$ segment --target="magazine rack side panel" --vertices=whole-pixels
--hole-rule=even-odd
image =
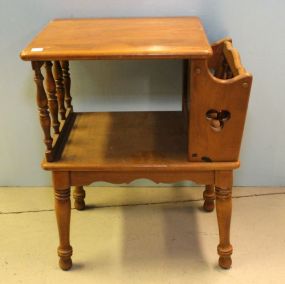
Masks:
[[[237,161],[238,159],[243,132],[247,109],[251,85],[252,81],[252,77],[248,72],[228,79],[221,79],[214,77],[208,67],[208,62],[205,60],[192,60],[191,69],[191,76],[190,103],[189,126],[188,130],[189,134],[188,151],[188,155],[189,161],[203,161],[207,162],[216,161]]]

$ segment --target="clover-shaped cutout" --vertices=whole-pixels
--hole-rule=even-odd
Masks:
[[[219,111],[212,109],[211,109],[206,112],[206,119],[210,121],[210,126],[214,131],[218,132],[222,130],[224,128],[225,122],[229,120],[231,116],[230,112],[226,110],[219,110]]]

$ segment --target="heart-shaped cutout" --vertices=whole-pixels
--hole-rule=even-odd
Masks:
[[[220,110],[218,111],[214,109],[211,109],[206,112],[206,119],[210,121],[210,126],[214,131],[218,132],[222,130],[224,128],[225,122],[229,120],[231,116],[230,112],[226,110]]]

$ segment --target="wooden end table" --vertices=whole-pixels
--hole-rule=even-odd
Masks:
[[[71,209],[70,196],[70,187],[74,186],[75,209],[82,210],[85,206],[84,200],[85,196],[84,186],[96,181],[107,181],[113,183],[129,182],[139,178],[145,178],[158,182],[175,182],[181,180],[190,180],[207,186],[204,192],[204,210],[213,211],[215,199],[220,239],[218,247],[219,263],[222,268],[229,268],[231,264],[232,245],[230,243],[230,225],[232,205],[231,199],[233,170],[239,167],[238,157],[246,113],[252,78],[241,65],[237,51],[232,46],[231,39],[227,38],[210,46],[201,23],[197,17],[175,17],[171,18],[73,19],[62,19],[51,21],[21,53],[21,58],[31,62],[35,76],[37,104],[46,147],[45,158],[41,167],[52,172],[55,198],[55,208],[58,226],[60,244],[58,248],[59,264],[64,271],[72,267],[72,249],[69,238]],[[78,113],[73,111],[70,89],[71,83],[69,69],[69,60],[99,60],[102,59],[183,59],[184,72],[183,104],[181,112],[108,112]],[[45,86],[42,72],[43,66],[45,70]]]

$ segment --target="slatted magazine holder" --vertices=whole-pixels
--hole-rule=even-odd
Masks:
[[[55,197],[55,208],[59,232],[60,244],[58,250],[60,268],[67,270],[72,266],[72,249],[69,238],[71,208],[70,197],[70,187],[75,186],[74,195],[76,209],[81,210],[85,208],[85,192],[83,187],[97,181],[106,181],[114,183],[127,183],[139,178],[145,178],[158,182],[172,182],[187,180],[206,185],[204,193],[204,209],[211,212],[216,206],[220,240],[218,247],[219,263],[222,268],[230,268],[232,249],[230,242],[231,199],[233,170],[239,167],[239,154],[252,81],[252,77],[242,66],[238,52],[232,45],[232,40],[228,38],[221,40],[210,47],[199,19],[195,17],[172,18],[103,19],[61,20],[51,22],[21,54],[21,59],[31,61],[35,76],[37,102],[41,127],[44,133],[45,155],[42,167],[52,172]],[[130,59],[183,59],[184,80],[182,112],[124,112],[86,113],[74,112],[72,104],[69,60]],[[120,41],[115,40],[118,34],[120,28]],[[80,38],[80,44],[76,45],[76,37]],[[176,35],[176,41],[172,38],[172,33]]]

